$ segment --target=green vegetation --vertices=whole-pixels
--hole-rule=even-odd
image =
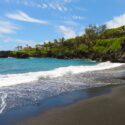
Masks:
[[[94,52],[103,53],[112,52],[116,52],[120,50],[123,43],[124,43],[125,39],[125,37],[121,37],[119,38],[105,39],[101,39],[97,40],[95,45],[93,47]]]
[[[120,61],[121,57],[123,57],[123,56],[125,52],[125,26],[123,26],[119,28],[110,29],[106,29],[106,27],[105,25],[101,26],[95,26],[91,25],[85,29],[85,33],[81,36],[77,36],[76,38],[66,39],[66,40],[63,38],[57,40],[56,38],[53,42],[44,43],[43,45],[37,45],[34,47],[27,46],[23,47],[22,46],[18,46],[15,51],[12,52],[12,56],[17,57],[46,57],[65,58],[88,58],[96,60],[103,60]],[[122,58],[121,62],[123,60]]]

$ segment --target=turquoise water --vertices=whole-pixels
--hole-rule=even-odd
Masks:
[[[96,62],[84,60],[78,60],[80,59],[72,60],[57,59],[53,58],[37,58],[23,59],[7,58],[3,59],[0,59],[0,74],[13,74],[22,73],[31,72],[42,71],[46,71],[61,67],[73,66],[86,65],[95,65],[98,63]]]
[[[68,77],[69,71],[71,74],[75,67],[84,66],[93,66],[98,64],[99,63],[93,61],[76,59],[77,60],[54,59],[56,58],[34,58],[26,59],[6,58],[0,58],[0,114],[5,111],[8,110],[12,109],[16,107],[20,107],[20,106],[38,102],[40,100],[46,99],[46,98],[60,94],[64,92],[72,91],[79,88],[79,83],[77,86],[72,85],[73,81],[75,84],[75,80],[73,80],[72,75]],[[65,75],[65,77],[62,76]],[[52,77],[52,78],[49,77],[53,76]]]
[[[17,109],[21,107],[30,105],[38,103],[43,100],[45,100],[52,97],[60,95],[64,93],[69,93],[78,90],[96,87],[103,86],[107,84],[105,83],[100,83],[97,79],[105,76],[94,71],[96,71],[113,68],[122,65],[120,64],[107,62],[101,63],[96,62],[89,60],[79,60],[81,59],[71,60],[60,59],[50,58],[38,58],[22,59],[8,58],[2,59],[1,57],[0,62],[0,114],[10,111],[16,108]]]

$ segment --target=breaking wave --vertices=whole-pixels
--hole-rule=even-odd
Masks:
[[[107,62],[103,62],[105,63],[100,63],[96,65],[92,66],[73,66],[63,67],[57,68],[53,70],[47,71],[33,72],[18,74],[12,74],[0,75],[0,87],[11,86],[24,83],[29,83],[34,81],[38,81],[41,78],[45,78],[43,79],[50,78],[55,78],[63,76],[68,74],[70,75],[82,73],[86,72],[97,71],[107,69],[113,68],[123,65],[120,63],[115,63]]]

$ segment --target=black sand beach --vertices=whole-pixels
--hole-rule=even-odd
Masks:
[[[108,91],[106,90],[103,94],[102,91],[104,91],[103,87],[98,88],[89,89],[89,91],[92,90],[92,92],[88,92],[90,97],[94,97],[92,98],[84,98],[77,101],[72,102],[70,105],[63,105],[60,107],[56,106],[43,112],[40,110],[37,114],[32,117],[29,117],[17,123],[17,125],[124,125],[125,123],[125,89],[124,82],[125,84],[124,75],[124,70],[125,66],[123,64],[123,66],[108,70],[93,72],[94,78],[98,81],[107,83],[111,86],[113,85],[114,87],[112,87]],[[94,95],[98,90],[99,95]],[[116,84],[120,84],[117,86],[114,86]],[[82,77],[86,77],[86,75],[84,76]],[[108,88],[108,86],[105,87]]]
[[[124,109],[125,101],[124,97],[125,93],[125,87],[124,85],[125,81],[124,76],[125,72],[124,71],[125,67],[123,64],[123,66],[111,69],[104,70],[91,72],[76,75],[73,77],[80,78],[81,78],[81,80],[87,79],[86,81],[89,85],[89,83],[93,84],[98,83],[98,87],[94,87],[86,89],[82,89],[82,88],[75,91],[63,93],[58,95],[58,96],[51,97],[34,104],[25,106],[8,111],[2,114],[0,118],[0,125],[12,125],[24,125],[92,125],[113,125],[122,125],[125,121],[124,122],[125,108]],[[106,86],[101,86],[104,85]]]
[[[121,84],[121,85],[114,87],[112,87],[112,91],[104,95],[97,96],[83,100],[77,102],[67,106],[54,108],[45,112],[46,113],[39,113],[35,116],[27,119],[16,125],[124,125],[125,123],[125,84],[124,86],[125,81],[124,76],[124,71],[125,67],[123,64],[123,66],[116,68],[108,70],[96,72],[94,75],[97,76],[95,75],[101,76],[95,79],[103,82],[117,84]]]
[[[113,88],[112,92],[109,94],[97,97],[91,98],[93,99],[84,100],[66,107],[58,108],[53,109],[48,111],[43,114],[39,114],[35,117],[29,118],[29,119],[18,124],[19,125],[124,125],[125,123],[125,86],[121,86],[119,87]]]

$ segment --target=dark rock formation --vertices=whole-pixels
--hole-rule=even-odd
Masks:
[[[11,56],[11,51],[0,51],[0,58],[7,58]]]
[[[63,59],[79,59],[77,58],[82,59],[89,59],[99,61],[103,61],[104,63],[104,61],[119,62],[125,63],[125,52],[123,51],[118,51],[113,53],[109,52],[111,53],[96,53],[92,52],[84,53],[77,55],[79,54],[73,55],[60,55],[56,56],[51,54],[50,52],[49,55],[43,55],[40,53],[36,53],[32,55],[27,54],[22,52],[17,52],[15,53],[11,51],[0,51],[0,58],[9,58],[7,57],[21,58],[25,59],[31,57],[41,58],[44,57],[49,57]]]
[[[29,55],[21,52],[17,52],[15,56],[15,58],[23,58],[26,59],[24,58],[29,58]]]

